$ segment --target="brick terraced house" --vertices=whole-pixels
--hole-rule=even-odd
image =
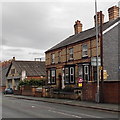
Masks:
[[[83,82],[82,89],[83,96],[83,100],[88,100],[93,101],[95,100],[97,73],[97,67],[91,64],[91,60],[95,58],[96,56],[96,31],[95,27],[89,29],[84,31],[82,31],[82,23],[78,20],[77,19],[74,26],[75,34],[70,36],[66,39],[61,42],[45,52],[46,56],[46,61],[47,83],[50,86],[61,89],[67,86],[74,87],[78,86],[79,82],[79,81]],[[109,21],[105,22],[104,21],[104,15],[102,15],[103,29],[103,55],[104,77],[104,89],[103,87],[104,95],[104,102],[117,103],[118,103],[118,88],[119,78],[118,78],[120,74],[118,70],[118,61],[119,63],[118,56],[118,41],[119,43],[118,34],[118,26],[120,21],[119,14],[119,7],[115,6],[114,6],[108,9],[109,18]],[[98,50],[98,54],[100,58],[101,52],[100,54],[101,44],[100,36],[99,35]],[[100,12],[98,12],[97,15],[99,30],[100,28]]]

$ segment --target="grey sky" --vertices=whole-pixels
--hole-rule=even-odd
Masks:
[[[44,57],[44,51],[45,51],[56,44],[63,40],[69,36],[74,34],[74,29],[73,27],[76,20],[80,20],[83,25],[83,30],[87,29],[94,26],[94,21],[93,16],[95,15],[94,8],[94,4],[93,0],[89,2],[88,1],[84,2],[31,2],[3,2],[2,5],[2,60],[6,60],[10,59],[14,56],[18,59],[28,60],[32,60],[36,57]],[[110,0],[110,2],[106,1],[107,2],[99,2],[102,0],[98,0],[98,12],[100,10],[102,10],[105,15],[105,20],[106,22],[108,20],[108,16],[107,9],[112,6],[117,4],[119,0],[113,1],[115,0]]]

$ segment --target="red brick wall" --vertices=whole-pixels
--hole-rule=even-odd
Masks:
[[[120,81],[119,83],[117,82],[113,82],[115,83],[104,83],[104,102],[111,103],[120,103],[119,99],[117,98],[120,96],[118,92],[119,92],[120,85]]]
[[[119,92],[120,88],[120,82],[116,81],[117,82],[110,81],[112,82],[104,82],[103,89],[103,102],[108,103],[120,103],[120,96],[118,92]],[[95,101],[96,88],[97,84],[95,83],[84,83],[83,86],[83,95],[82,99],[88,101]],[[100,85],[101,87],[101,84]]]

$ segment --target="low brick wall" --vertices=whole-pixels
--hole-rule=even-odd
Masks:
[[[20,92],[21,90],[21,95],[29,96],[42,97],[42,92],[38,91],[36,91],[36,87],[28,86],[22,86]],[[16,91],[15,95],[17,93]]]
[[[22,95],[22,91],[20,90],[14,90],[14,95]]]
[[[104,81],[103,88],[102,87],[103,93],[103,102],[108,103],[116,103],[116,104],[120,103],[120,94],[117,92],[120,91],[120,81]],[[83,100],[88,101],[95,101],[95,97],[97,85],[96,83],[83,83],[83,95],[82,93],[83,97],[82,95]],[[101,83],[100,85],[100,92],[101,90]]]
[[[36,91],[35,90],[35,95],[33,96],[38,97],[42,97],[42,92]]]
[[[79,95],[74,93],[72,94],[68,94],[64,93],[56,94],[54,93],[52,97],[57,98],[67,99],[71,99],[78,100],[79,99],[80,100],[81,99]]]
[[[23,90],[22,93],[22,95],[29,96],[33,96],[32,91],[30,90]]]

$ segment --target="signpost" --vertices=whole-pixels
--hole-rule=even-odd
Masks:
[[[82,87],[82,85],[83,79],[79,77],[78,80],[78,87]]]

